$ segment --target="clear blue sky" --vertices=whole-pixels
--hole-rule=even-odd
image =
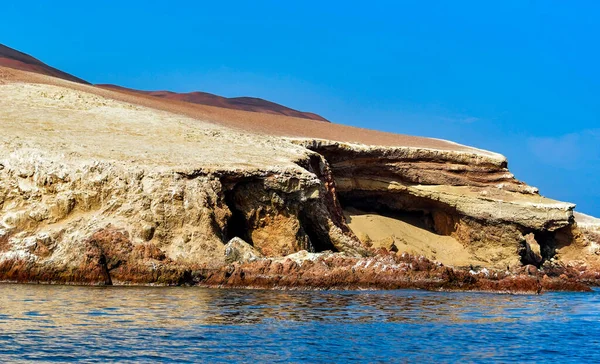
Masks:
[[[49,64],[94,83],[112,83],[140,89],[199,90],[230,96],[257,96],[302,110],[317,112],[335,122],[387,131],[448,139],[502,153],[509,158],[509,166],[518,178],[539,187],[543,195],[576,203],[579,211],[600,216],[600,1],[444,1],[225,1],[68,1],[10,2],[1,6],[0,42],[35,56]]]

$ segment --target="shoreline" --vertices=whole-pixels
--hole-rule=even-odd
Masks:
[[[485,269],[477,271],[448,267],[423,257],[402,253],[382,251],[372,257],[360,258],[338,253],[305,253],[282,258],[266,258],[245,262],[235,262],[219,267],[184,266],[174,262],[167,262],[153,271],[141,266],[131,267],[123,266],[108,270],[101,266],[88,265],[85,269],[53,272],[38,266],[17,264],[9,267],[4,261],[0,266],[0,284],[30,284],[80,286],[150,287],[191,286],[218,289],[248,289],[330,291],[381,290],[414,289],[443,292],[483,292],[503,294],[542,294],[546,292],[592,292],[591,287],[599,281],[587,278],[577,279],[573,277],[581,274],[560,266],[549,269],[538,269],[532,266],[526,266],[503,272]]]

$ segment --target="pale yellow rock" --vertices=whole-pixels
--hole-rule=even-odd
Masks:
[[[264,257],[260,252],[243,240],[238,237],[235,237],[228,242],[224,247],[225,251],[225,259],[227,263],[239,262],[242,263],[252,262],[259,259],[264,258]]]
[[[229,128],[215,123],[119,101],[68,87],[14,82],[0,84],[0,261],[23,260],[53,267],[77,265],[86,259],[85,241],[96,232],[110,228],[130,240],[133,247],[152,255],[158,250],[174,262],[195,265],[219,266],[225,264],[225,245],[233,236],[232,220],[239,219],[251,244],[265,255],[294,255],[301,251],[337,250],[352,255],[367,254],[366,246],[388,246],[437,259],[449,265],[500,265],[517,263],[516,248],[526,231],[555,232],[573,225],[573,205],[542,198],[534,188],[516,180],[506,167],[506,159],[498,154],[474,148],[449,144],[443,149],[395,146],[372,146],[318,139],[277,137]],[[358,192],[368,192],[384,200],[389,196],[405,196],[424,202],[442,234],[376,213],[345,215],[350,226],[364,242],[364,247],[347,226],[337,198],[351,200]],[[399,204],[391,206],[403,211],[413,207]]]
[[[459,186],[425,185],[407,185],[399,181],[381,178],[336,178],[338,191],[358,190],[386,192],[404,194],[438,202],[447,206],[454,208],[463,215],[486,221],[494,221],[515,223],[528,228],[541,230],[545,229],[554,230],[567,226],[572,223],[574,205],[553,200],[537,195],[516,193],[511,191],[495,190],[485,190],[481,187]]]
[[[231,212],[225,201],[226,191],[234,181],[256,180],[264,186],[263,192],[276,191],[300,205],[312,200],[320,201],[322,184],[318,176],[297,165],[315,153],[285,140],[241,132],[200,120],[134,105],[63,87],[37,84],[10,83],[0,85],[0,229],[9,237],[9,250],[0,254],[10,257],[26,255],[21,248],[26,240],[39,234],[46,234],[57,241],[46,262],[54,264],[78,263],[85,256],[82,242],[95,232],[108,227],[126,231],[135,245],[150,240],[170,258],[179,262],[198,264],[220,265],[224,263],[224,234]],[[266,238],[289,239],[288,232],[294,236],[298,231],[278,225],[278,216],[273,216],[273,223],[262,227]],[[339,246],[360,244],[351,236],[345,236],[331,222],[326,228]]]

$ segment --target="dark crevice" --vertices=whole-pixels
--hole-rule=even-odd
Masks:
[[[554,232],[535,232],[534,235],[535,239],[538,243],[540,247],[540,251],[542,260],[540,264],[542,264],[547,261],[553,258],[556,254],[557,243],[556,238]]]
[[[104,285],[108,286],[112,285],[112,281],[109,270],[107,260],[104,254],[101,254],[99,258],[99,265],[100,265],[105,277]]]
[[[441,235],[445,235],[435,229],[434,219],[432,215],[433,211],[425,208],[413,209],[403,209],[393,208],[381,201],[383,197],[379,196],[370,198],[366,196],[354,196],[346,194],[340,194],[340,203],[345,211],[353,209],[357,209],[361,212],[380,215],[405,222],[419,228]]]
[[[520,242],[518,252],[522,265],[533,265],[539,268],[544,265],[544,263],[554,258],[556,254],[556,250],[559,246],[559,239],[557,239],[556,232],[542,231],[534,231],[529,233],[532,234],[535,241],[539,247],[539,254],[535,252],[526,240]]]
[[[323,178],[323,173],[321,163],[322,163],[321,156],[317,155],[311,155],[309,158],[308,163],[304,168],[315,174],[318,178],[322,180]]]
[[[334,252],[338,251],[333,244],[328,231],[322,228],[316,220],[317,219],[316,214],[310,212],[303,208],[298,215],[302,228],[309,238],[314,252],[321,252],[329,250]]]
[[[520,242],[517,252],[520,257],[520,261],[522,265],[533,265],[539,268],[543,263],[544,259],[534,252],[528,242],[524,240]]]
[[[317,252],[313,245],[312,241],[313,241],[306,231],[305,230],[303,226],[301,225],[296,237],[299,244],[300,248],[307,251],[311,253],[313,253]]]
[[[226,192],[225,193],[225,202],[231,212],[231,216],[228,221],[224,232],[225,244],[231,239],[235,237],[239,237],[240,238],[251,245],[253,245],[251,237],[248,231],[247,223],[243,213],[236,207],[235,196],[235,188]]]

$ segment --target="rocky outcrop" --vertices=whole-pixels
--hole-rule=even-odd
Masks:
[[[506,159],[501,155],[475,149],[450,151],[426,148],[369,146],[322,140],[292,140],[324,156],[329,163],[336,181],[336,190],[343,204],[367,211],[414,212],[425,214],[436,233],[454,237],[490,265],[496,267],[519,264],[522,259],[519,248],[526,243],[525,236],[529,234],[542,246],[549,246],[556,232],[573,224],[573,204],[555,201],[540,196],[537,190],[519,181],[508,171]],[[555,255],[551,249],[542,249],[543,253],[539,264]]]
[[[238,237],[233,237],[225,246],[225,257],[226,263],[230,264],[235,262],[246,263],[255,261],[264,257],[261,253],[256,250],[253,246],[247,243]]]
[[[576,277],[583,281],[596,285],[600,285],[600,220],[580,213],[575,213],[575,219],[576,223],[571,226],[562,229],[557,232],[553,238],[551,247],[556,254],[554,258],[547,264],[549,268],[568,268],[567,276],[572,277]]]
[[[2,241],[0,255],[0,276],[10,280],[19,266],[19,278],[41,279],[37,272],[56,271],[51,280],[81,282],[139,282],[130,271],[151,272],[163,265],[171,267],[220,266],[225,264],[225,244],[236,236],[245,239],[264,256],[282,256],[306,249],[312,251],[333,250],[355,255],[365,254],[365,250],[344,223],[330,183],[332,178],[324,160],[314,152],[262,136],[245,134],[183,117],[126,104],[58,87],[9,83],[0,88],[1,119],[3,131],[0,142],[0,234]],[[116,244],[125,244],[121,249],[113,250],[91,238],[110,230]],[[164,260],[136,258],[131,254],[139,250],[158,249]],[[63,138],[65,129],[70,133],[70,138]],[[74,112],[79,116],[76,120],[69,119]]]
[[[188,265],[224,265],[224,245],[231,237],[242,236],[248,239],[258,251],[267,256],[281,256],[305,249],[316,251],[328,249],[357,254],[362,250],[351,233],[336,224],[321,196],[326,194],[324,185],[317,178],[303,178],[295,174],[263,172],[244,173],[234,176],[227,174],[188,175],[169,171],[163,172],[133,168],[111,163],[55,164],[41,156],[33,158],[15,153],[4,161],[0,176],[0,205],[2,209],[0,234],[3,242],[0,260],[26,262],[40,267],[51,266],[63,271],[95,262],[99,274],[104,271],[102,260],[116,259],[115,267],[128,260],[124,255],[138,250],[147,251],[149,243],[173,262]],[[106,253],[109,243],[92,243],[113,239],[115,244],[125,244],[122,248]],[[143,259],[128,265],[148,267],[156,263],[152,260]],[[120,231],[100,240],[93,237],[108,229]],[[319,236],[328,236],[327,240],[320,240]]]
[[[508,170],[505,158],[497,154],[447,143],[440,149],[428,147],[370,146],[308,138],[282,138],[243,131],[62,86],[6,82],[0,90],[0,280],[89,284],[196,284],[233,287],[376,288],[480,289],[537,292],[543,289],[581,289],[570,265],[578,251],[598,245],[593,228],[575,224],[572,205],[540,197],[537,190],[515,179]],[[418,216],[418,228],[445,238],[438,241],[454,243],[452,250],[429,245],[426,253],[400,233],[374,242],[363,234],[355,234],[344,211],[353,208],[402,220],[407,216]],[[461,263],[447,264],[442,255],[465,250]],[[416,250],[410,255],[401,250],[409,247]]]
[[[416,185],[439,185],[456,186],[495,187],[502,190],[532,194],[537,193],[537,189],[529,186],[515,179],[513,175],[508,171],[506,158],[499,154],[474,148],[466,148],[457,144],[455,149],[437,149],[428,147],[379,146],[315,139],[288,139],[292,142],[303,146],[311,150],[316,151],[325,157],[335,172],[336,178],[345,178],[359,176],[377,176],[385,180],[392,179],[400,183]]]
[[[320,254],[300,253],[281,259],[266,259],[247,264],[233,264],[216,271],[207,271],[196,278],[196,284],[212,287],[234,287],[301,289],[386,289],[415,288],[434,290],[458,290],[462,291],[481,290],[505,293],[523,293],[536,294],[546,290],[589,291],[589,287],[572,278],[566,277],[559,268],[550,276],[536,270],[520,269],[512,272],[487,270],[471,271],[457,270],[429,260],[421,256],[382,251],[374,257],[366,258],[349,257],[341,254]]]

